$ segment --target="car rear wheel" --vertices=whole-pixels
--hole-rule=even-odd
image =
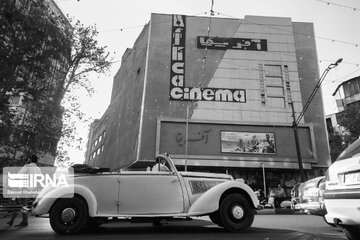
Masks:
[[[68,198],[58,199],[52,207],[49,214],[50,220],[50,224],[52,228],[56,233],[61,234],[72,234],[77,233],[81,231],[86,227],[88,219],[88,212],[87,205],[85,201],[79,197],[76,196],[72,198]]]
[[[234,232],[238,232],[243,231],[249,228],[252,224],[254,220],[255,210],[251,206],[249,202],[246,197],[240,194],[235,193],[229,195],[224,198],[220,205],[220,218],[223,225],[227,230]]]
[[[343,227],[343,231],[348,239],[350,240],[354,240],[359,239],[360,233],[360,228],[356,226],[352,226],[346,225],[348,226],[341,226]]]

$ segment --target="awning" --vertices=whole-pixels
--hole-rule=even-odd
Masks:
[[[187,162],[187,166],[212,167],[220,167],[243,168],[258,168],[262,167],[262,164],[264,164],[264,168],[289,169],[299,169],[299,166],[297,162],[281,162],[271,161],[267,162],[253,161],[248,161],[238,160],[234,161],[226,160],[215,160],[195,159],[188,159]],[[184,166],[185,164],[185,159],[178,159],[172,158],[172,159],[175,164],[176,165],[180,165]],[[311,164],[309,163],[303,163],[303,169],[311,169]]]

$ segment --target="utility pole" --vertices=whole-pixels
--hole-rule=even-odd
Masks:
[[[188,138],[189,122],[189,103],[187,104],[186,113],[186,120],[185,137],[185,165],[184,169],[186,173],[187,170],[188,153]]]
[[[303,109],[299,115],[297,119],[295,115],[294,104],[293,102],[290,103],[292,107],[293,119],[293,127],[295,139],[297,155],[298,161],[301,181],[304,182],[307,180],[303,168],[303,167],[300,144],[298,134],[298,126],[302,118],[307,110],[315,95],[320,87],[326,76],[329,71],[337,66],[341,63],[343,59],[341,58],[334,63],[331,63],[327,68],[322,74],[320,78],[312,92],[309,97]]]

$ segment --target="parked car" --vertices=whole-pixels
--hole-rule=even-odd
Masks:
[[[348,239],[359,239],[360,233],[360,139],[358,139],[341,153],[335,162],[331,165],[327,171],[325,179],[326,183],[326,189],[324,192],[324,198],[327,211],[325,217],[327,221],[343,229],[344,232]]]
[[[150,171],[150,166],[140,171],[132,169],[115,173],[102,173],[74,175],[74,183],[72,187],[75,193],[73,198],[62,198],[70,192],[70,187],[62,187],[43,190],[35,201],[32,208],[32,214],[39,216],[49,214],[50,222],[52,229],[59,234],[76,233],[88,227],[94,228],[110,218],[117,220],[127,220],[133,222],[149,222],[158,223],[163,219],[170,220],[176,218],[187,218],[208,215],[214,223],[232,232],[244,231],[252,225],[256,209],[261,208],[253,190],[240,179],[234,180],[230,175],[222,174],[191,172],[178,172],[169,155],[159,155],[158,157],[165,159],[165,163],[169,171]]]
[[[320,176],[309,180],[303,183],[298,184],[293,188],[292,193],[292,207],[294,210],[298,210],[312,215],[316,215],[323,216],[326,214],[326,210],[323,198],[323,194],[325,187],[325,181],[324,176]]]

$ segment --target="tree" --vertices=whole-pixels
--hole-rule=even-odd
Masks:
[[[40,0],[27,1],[24,5],[21,1],[3,0],[0,3],[0,55],[5,57],[0,57],[0,112],[0,149],[6,157],[15,160],[18,152],[24,155],[31,153],[37,153],[45,148],[53,155],[57,154],[63,162],[66,158],[66,151],[61,148],[67,144],[73,145],[76,138],[76,119],[81,120],[83,116],[78,107],[79,103],[74,90],[81,88],[91,94],[93,90],[89,76],[90,72],[105,73],[111,65],[106,47],[99,47],[95,39],[98,33],[95,26],[84,26],[78,20],[72,24],[60,14],[56,14],[50,11],[46,1]],[[20,97],[22,104],[13,106],[10,102]],[[60,138],[62,139],[59,151],[55,150]]]
[[[359,138],[360,134],[360,113],[358,104],[354,103],[355,104],[348,105],[345,110],[337,114],[337,117],[339,125],[345,128],[346,131],[341,133],[329,133],[329,142],[331,153],[330,151],[332,161],[334,162],[341,152],[347,148],[354,141]]]
[[[334,162],[336,159],[340,154],[346,147],[346,143],[343,135],[331,133],[330,132],[329,137],[330,153],[332,162]]]
[[[76,90],[81,88],[86,90],[90,96],[94,91],[89,76],[90,73],[103,74],[107,73],[112,63],[112,59],[110,59],[110,53],[106,51],[106,47],[99,47],[96,39],[98,32],[95,26],[85,26],[78,21],[73,24],[73,36],[71,44],[71,52],[69,64],[66,70],[66,76],[61,84],[62,88],[59,91],[57,101],[63,101],[63,105],[69,106],[65,110],[63,119],[65,124],[63,125],[61,138],[58,150],[58,162],[69,161],[66,150],[67,146],[74,145],[75,142],[78,146],[82,139],[76,136],[76,121],[88,121],[88,119],[84,119],[84,114],[79,110],[80,104],[78,96],[75,93]]]
[[[359,104],[354,103],[347,106],[345,110],[339,114],[338,115],[339,125],[343,126],[349,133],[350,135],[350,142],[352,142],[360,137],[360,115]]]

